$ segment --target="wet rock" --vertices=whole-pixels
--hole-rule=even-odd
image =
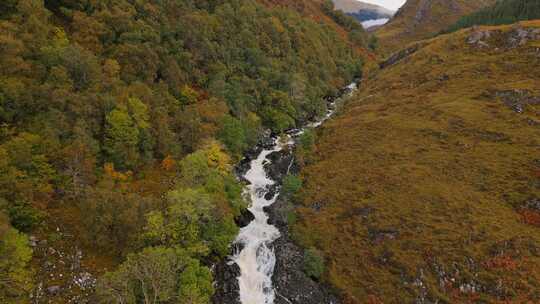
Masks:
[[[255,217],[252,212],[247,209],[243,209],[245,210],[242,210],[240,216],[239,216],[235,218],[235,222],[238,227],[242,228],[248,225],[255,219]]]
[[[215,286],[215,291],[214,295],[212,299],[212,303],[217,304],[240,304],[239,286],[238,279],[237,279],[240,275],[240,269],[238,265],[229,261],[225,261],[215,266],[214,271],[214,275],[216,282]]]
[[[281,151],[277,152],[273,152],[266,157],[270,161],[265,165],[265,169],[269,177],[273,180],[278,182],[282,180],[287,174],[295,172],[296,168],[294,165],[294,157],[290,151]]]
[[[266,192],[264,196],[264,197],[266,200],[270,200],[274,198],[277,194],[279,190],[279,186],[278,184],[274,184],[266,187]]]
[[[291,241],[287,232],[282,229],[282,237],[274,243],[274,248],[276,256],[276,265],[272,279],[274,283],[275,293],[275,304],[322,304],[339,303],[338,298],[330,292],[328,287],[311,279],[303,272],[304,256],[303,250]]]

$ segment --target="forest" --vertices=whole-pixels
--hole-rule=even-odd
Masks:
[[[524,20],[540,19],[540,0],[501,0],[492,6],[481,10],[472,14],[463,17],[444,32],[451,32],[476,25],[496,25],[509,24]]]
[[[75,242],[108,268],[96,261],[94,268],[99,276],[95,298],[105,303],[208,303],[213,292],[210,265],[227,255],[238,230],[234,220],[246,206],[241,194],[243,185],[233,175],[232,167],[246,149],[256,143],[264,129],[279,133],[326,112],[324,97],[335,94],[338,88],[361,74],[362,60],[358,50],[365,42],[363,29],[348,17],[330,12],[327,18],[345,26],[344,31],[285,7],[268,6],[253,0],[149,0],[8,0],[0,2],[0,303],[27,303],[36,288],[35,278],[40,266],[34,262],[30,235],[55,244],[61,227],[75,236]]]

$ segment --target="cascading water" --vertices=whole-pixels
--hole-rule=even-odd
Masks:
[[[268,200],[265,197],[268,191],[268,187],[276,183],[268,178],[265,171],[264,166],[267,156],[273,152],[281,150],[281,145],[277,144],[277,140],[274,140],[274,148],[270,150],[263,150],[256,159],[252,161],[250,170],[245,174],[245,178],[251,183],[247,188],[247,193],[250,195],[252,204],[249,209],[253,214],[255,218],[249,225],[241,229],[236,241],[244,245],[243,249],[233,257],[233,261],[239,265],[241,271],[241,275],[238,279],[240,288],[240,299],[242,304],[271,304],[274,300],[274,293],[271,279],[275,264],[275,255],[272,249],[267,246],[280,236],[279,230],[275,227],[267,223],[268,217],[262,208],[269,206],[275,202],[277,194]]]
[[[280,237],[280,232],[275,226],[268,224],[268,217],[263,208],[273,204],[276,200],[279,192],[269,198],[267,194],[276,182],[268,177],[264,167],[268,161],[267,156],[274,152],[281,151],[285,145],[294,145],[293,138],[303,133],[303,129],[290,132],[289,140],[284,143],[274,137],[272,148],[263,150],[250,164],[250,168],[243,177],[250,183],[246,189],[246,193],[250,196],[252,204],[249,210],[254,216],[254,220],[247,226],[241,229],[235,242],[243,245],[243,249],[231,258],[240,268],[241,274],[238,278],[240,290],[240,300],[242,304],[274,304],[275,292],[272,286],[272,277],[276,261],[274,251],[270,246],[273,241]],[[334,104],[331,104],[326,116],[319,120],[310,124],[305,128],[315,128],[319,126],[333,114],[335,109]],[[356,82],[344,88],[350,93],[356,89]]]

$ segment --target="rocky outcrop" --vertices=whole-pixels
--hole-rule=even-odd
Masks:
[[[470,31],[471,33],[467,36],[466,41],[469,45],[482,48],[486,48],[490,47],[495,48],[501,48],[506,50],[513,49],[526,45],[529,41],[540,40],[540,29],[536,28],[525,28],[519,25],[515,25],[512,30],[505,32],[498,30],[484,29],[480,27],[473,27]]]
[[[237,277],[240,276],[240,269],[238,265],[230,261],[224,261],[214,266],[213,273],[214,271],[214,279],[216,280],[214,285],[215,291],[214,295],[212,299],[212,303],[217,304],[240,304],[239,285]]]
[[[390,56],[388,59],[381,63],[379,65],[381,69],[384,69],[397,63],[410,56],[419,50],[421,46],[420,44],[416,44],[412,46],[397,52]]]

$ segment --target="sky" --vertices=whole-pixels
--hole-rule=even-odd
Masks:
[[[380,5],[387,8],[394,10],[396,10],[402,6],[406,1],[407,0],[360,0],[363,2],[371,3]]]

